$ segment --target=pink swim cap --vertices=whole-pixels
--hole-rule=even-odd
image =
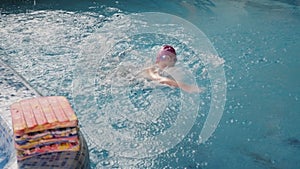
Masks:
[[[174,48],[172,46],[168,45],[163,45],[161,49],[159,51],[156,58],[156,62],[157,62],[159,61],[161,57],[165,55],[170,56],[170,57],[175,59],[175,63],[177,61],[176,52]]]

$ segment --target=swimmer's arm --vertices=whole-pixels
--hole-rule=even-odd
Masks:
[[[154,73],[155,71],[156,70],[152,67],[144,69],[144,71],[142,72],[144,72],[143,76],[148,79],[151,80],[157,81],[161,79],[162,77],[157,74],[158,73]]]
[[[167,84],[167,85],[180,88],[185,91],[191,93],[200,93],[201,91],[201,89],[196,86],[188,85],[184,83],[173,80],[168,78],[162,77],[161,78],[159,81],[161,84]]]
[[[175,83],[177,82],[173,80],[159,75],[158,73],[154,73],[155,69],[154,71],[154,68],[150,68],[152,67],[145,69],[144,70],[144,76],[150,80],[157,81],[162,84],[166,84],[170,86],[176,87],[180,87],[178,85],[178,83]]]
[[[169,85],[169,86],[181,88],[183,90],[190,93],[200,93],[202,90],[196,86],[187,85],[187,84],[181,82],[175,81],[175,80],[160,76],[159,74],[155,73],[154,72],[154,68],[150,67],[151,68],[144,69],[145,74],[143,75],[147,78],[151,80],[158,81],[159,83]]]

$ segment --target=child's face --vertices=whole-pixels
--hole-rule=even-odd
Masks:
[[[167,67],[171,67],[174,66],[176,61],[175,60],[175,59],[167,55],[162,55],[164,56],[159,57],[157,61],[156,62],[160,69],[163,69]]]

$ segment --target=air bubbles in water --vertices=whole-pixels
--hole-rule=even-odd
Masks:
[[[146,13],[145,16],[137,14],[127,15],[116,15],[92,36],[88,37],[81,47],[83,57],[75,71],[75,76],[78,80],[74,84],[73,96],[96,97],[88,102],[91,106],[89,112],[104,112],[100,114],[89,115],[87,111],[80,111],[79,102],[75,104],[81,113],[79,117],[85,119],[90,123],[82,124],[82,128],[87,135],[92,138],[94,145],[112,151],[115,155],[133,158],[142,158],[157,155],[170,149],[182,141],[192,128],[200,110],[203,118],[208,112],[212,107],[215,112],[222,110],[222,105],[210,106],[210,102],[222,104],[222,99],[225,95],[216,96],[209,94],[210,90],[223,90],[222,85],[226,85],[221,76],[215,77],[219,72],[222,76],[221,68],[225,61],[218,57],[213,48],[209,47],[210,43],[203,42],[206,38],[201,38],[201,34],[194,35],[196,31],[193,26],[186,29],[179,27],[174,27],[174,23],[168,23],[174,21],[187,23],[179,18],[169,15],[173,19],[159,20],[156,13]],[[142,70],[154,63],[157,51],[163,43],[175,46],[178,56],[178,63],[174,69],[167,69],[165,73],[180,81],[195,85],[200,85],[206,89],[201,101],[199,95],[186,93],[177,89],[147,81],[139,75]],[[206,118],[216,121],[208,125],[216,128],[220,116],[208,116]],[[99,138],[93,130],[94,127],[101,129],[101,134],[107,136],[104,140]],[[210,128],[208,132],[202,133],[202,141],[206,141],[214,129]],[[158,13],[159,18],[167,18],[160,16],[166,14]],[[88,124],[95,124],[92,129]],[[192,33],[184,33],[190,29]],[[200,48],[192,46],[200,44]],[[217,71],[211,72],[212,68]],[[218,94],[222,92],[214,92]]]

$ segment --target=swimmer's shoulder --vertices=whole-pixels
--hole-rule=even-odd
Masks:
[[[153,65],[149,67],[143,69],[142,72],[145,73],[151,74],[152,73],[158,73],[159,70],[157,66]]]
[[[159,75],[159,69],[156,65],[152,65],[152,66],[146,68],[142,70],[141,75],[145,78],[152,80],[157,80],[157,79]]]

